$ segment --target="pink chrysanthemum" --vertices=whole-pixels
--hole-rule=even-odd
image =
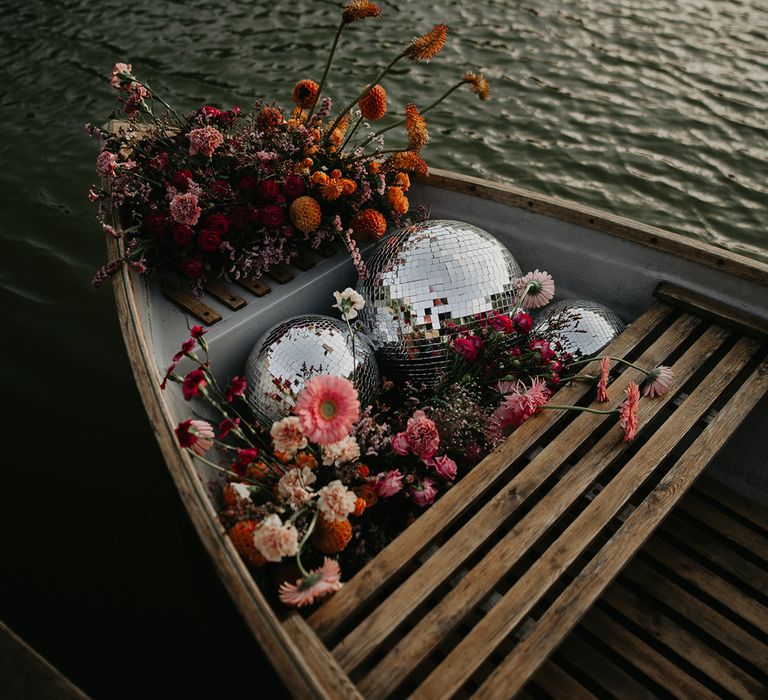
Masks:
[[[643,390],[643,396],[650,398],[654,398],[665,394],[674,379],[674,372],[669,366],[660,365],[653,369],[648,375],[645,386]]]
[[[198,205],[198,198],[195,194],[189,193],[184,194],[177,194],[172,198],[169,206],[170,212],[175,222],[191,226],[195,226],[198,222],[202,210]]]
[[[419,485],[411,489],[409,494],[413,502],[420,507],[425,508],[433,503],[437,494],[437,490],[434,485],[435,482],[429,477],[423,479]]]
[[[340,579],[340,568],[338,562],[325,556],[322,567],[310,571],[308,575],[302,579],[297,580],[295,584],[282,583],[279,590],[279,597],[284,604],[299,607],[311,605],[317,599],[339,590],[343,585]]]
[[[635,437],[638,426],[638,405],[640,397],[639,386],[634,382],[630,382],[626,390],[627,397],[619,409],[620,419],[620,424],[624,431],[624,439],[627,443]]]
[[[524,294],[519,304],[525,308],[539,308],[550,302],[554,296],[555,292],[555,286],[553,278],[546,272],[537,270],[530,272],[517,280],[516,285],[518,293]]]
[[[347,436],[360,415],[360,405],[357,391],[352,383],[348,379],[330,375],[319,375],[311,379],[299,394],[296,402],[295,411],[301,423],[302,432],[310,440],[320,445],[335,443]]]
[[[199,153],[210,158],[214,151],[223,143],[224,139],[223,135],[214,127],[210,126],[206,126],[201,128],[190,130],[189,135],[190,144],[189,151],[190,156]]]
[[[318,509],[327,521],[344,521],[355,509],[357,498],[356,494],[343,485],[340,480],[335,480],[322,488],[318,493]]]
[[[597,395],[596,400],[599,402],[604,402],[608,401],[607,388],[609,380],[610,358],[606,357],[602,357],[600,363],[600,377],[597,384]]]
[[[181,447],[190,449],[197,454],[201,456],[213,446],[214,431],[211,425],[205,421],[189,419],[178,424],[175,430],[176,435]]]

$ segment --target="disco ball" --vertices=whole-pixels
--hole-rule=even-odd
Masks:
[[[532,334],[548,332],[556,321],[559,328],[553,331],[556,339],[560,341],[564,350],[572,354],[579,352],[585,357],[598,353],[624,329],[625,325],[613,311],[598,302],[588,300],[578,299],[576,300],[563,300],[546,306],[536,318]]]
[[[486,231],[467,223],[448,220],[431,220],[405,228],[382,240],[377,246],[366,263],[369,274],[358,286],[358,291],[367,302],[360,315],[363,326],[376,348],[380,363],[393,375],[429,385],[434,383],[438,371],[445,367],[449,342],[457,335],[457,325],[471,329],[478,324],[475,315],[497,310],[502,313],[511,311],[514,305],[515,282],[521,275],[520,267],[505,246]]]
[[[319,315],[303,315],[290,318],[268,329],[255,344],[247,360],[245,376],[248,382],[247,397],[260,421],[267,425],[288,415],[295,402],[296,397],[308,380],[317,375],[328,374],[344,377],[354,381],[362,407],[370,404],[379,382],[379,374],[371,342],[361,333],[356,333],[353,340],[345,322],[333,318]]]

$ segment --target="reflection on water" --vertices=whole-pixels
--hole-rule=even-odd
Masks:
[[[143,557],[125,554],[162,540],[163,526],[136,534],[161,509],[183,519],[178,506],[157,505],[148,494],[157,479],[166,479],[128,372],[109,291],[90,292],[90,273],[101,263],[105,248],[85,193],[93,178],[95,147],[81,135],[84,121],[103,121],[115,104],[106,77],[115,60],[131,61],[136,71],[183,110],[209,104],[248,106],[255,96],[269,96],[286,103],[296,79],[318,76],[336,23],[335,2],[224,1],[96,3],[79,0],[1,2],[0,59],[2,63],[0,169],[1,246],[0,297],[4,303],[6,329],[0,380],[11,391],[26,455],[9,476],[6,532],[22,532],[9,552],[15,565],[9,584],[17,599],[14,621],[76,675],[87,675],[81,652],[84,637],[110,636],[107,622],[114,600],[130,602],[118,619],[124,625],[146,601],[132,584]],[[483,70],[492,82],[493,100],[481,105],[469,91],[454,95],[443,109],[430,114],[432,141],[424,153],[431,165],[495,179],[591,205],[768,260],[765,238],[768,82],[768,5],[759,0],[552,0],[546,3],[487,0],[400,3],[384,0],[382,21],[353,24],[345,34],[330,82],[330,93],[343,100],[412,34],[444,20],[451,28],[447,50],[428,65],[399,64],[387,83],[393,112],[409,101],[425,105],[468,68]],[[79,643],[65,644],[55,627],[73,623],[84,597],[92,602],[84,608]],[[82,460],[80,469],[65,467],[60,452],[74,448]],[[113,577],[111,598],[94,562],[105,561]],[[172,573],[158,561],[158,576],[169,589]],[[113,645],[92,645],[118,665]],[[41,558],[42,543],[56,550]],[[169,628],[164,639],[180,643]]]

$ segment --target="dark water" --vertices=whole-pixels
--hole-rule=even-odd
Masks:
[[[247,697],[273,679],[202,552],[161,461],[128,368],[109,290],[91,291],[88,279],[104,257],[104,245],[86,196],[97,148],[82,135],[82,123],[105,121],[114,103],[106,77],[115,60],[124,60],[182,110],[205,104],[246,106],[262,94],[285,102],[296,79],[318,76],[337,18],[334,2],[149,2],[32,1],[0,3],[0,163],[1,250],[0,299],[4,313],[0,375],[6,401],[3,519],[2,618],[95,697]],[[400,65],[388,83],[391,108],[427,103],[468,67],[485,71],[492,83],[493,101],[481,104],[468,92],[459,94],[429,120],[433,139],[424,154],[432,165],[488,177],[593,205],[766,260],[768,7],[763,0],[554,0],[544,2],[468,1],[382,4],[385,19],[353,26],[344,39],[330,84],[331,94],[345,98],[412,34],[442,20],[452,28],[447,49],[429,65]]]

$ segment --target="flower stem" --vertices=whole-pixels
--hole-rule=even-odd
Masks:
[[[259,483],[249,479],[246,477],[242,477],[236,473],[226,469],[189,449],[188,451],[196,458],[210,467],[230,477],[234,477],[237,479],[243,479],[252,485],[261,489],[262,487]]]
[[[316,510],[304,536],[298,546],[296,557],[296,561],[299,569],[303,577],[309,576],[309,573],[304,568],[301,562],[301,552],[309,537],[312,533],[315,527],[320,510]]]
[[[586,407],[567,405],[559,405],[547,403],[540,407],[544,409],[564,409],[590,413],[607,415],[612,414],[618,414],[618,409],[613,409],[603,410]]]
[[[643,368],[629,361],[619,357],[609,356],[605,356],[607,359],[621,363],[642,372],[648,377],[652,372]],[[600,358],[587,358],[568,363],[569,366],[573,366],[587,363],[599,360]]]
[[[363,119],[362,113],[351,130],[348,133],[340,146],[338,150],[340,154],[341,153],[359,126]]]

